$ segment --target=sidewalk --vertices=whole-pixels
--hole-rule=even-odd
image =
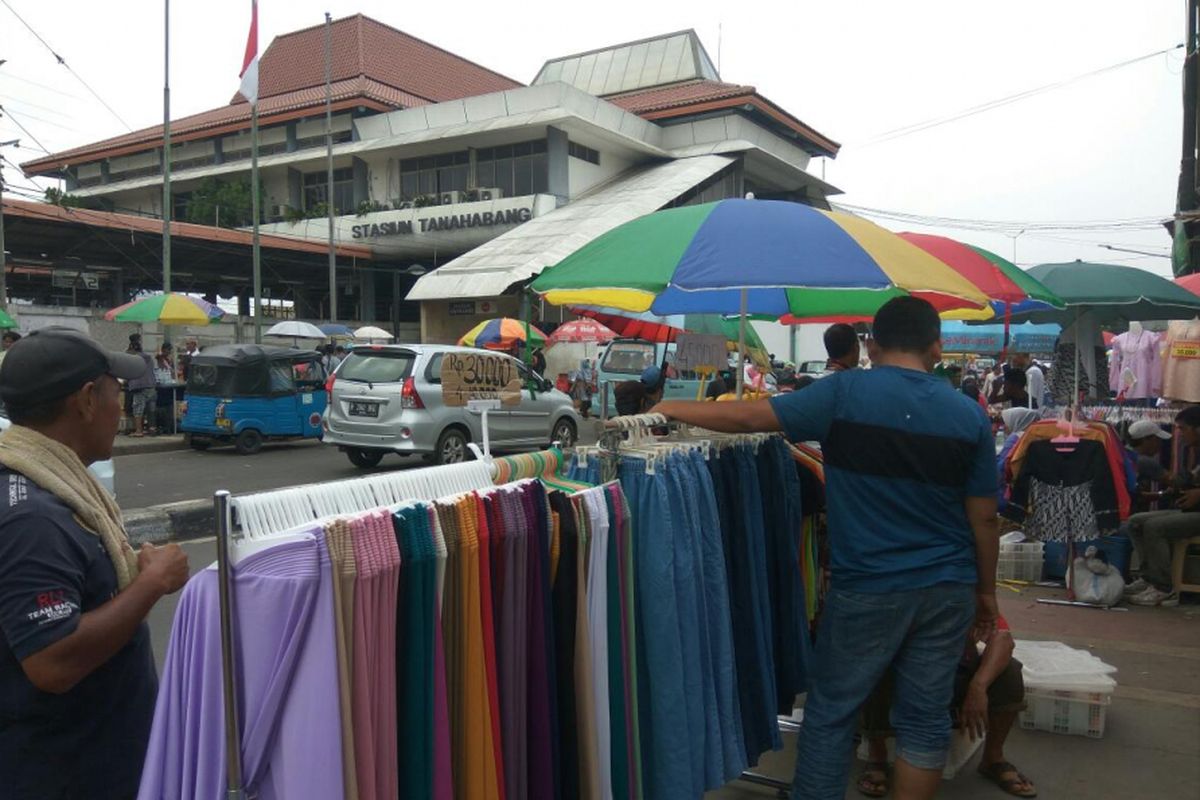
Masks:
[[[1197,798],[1200,784],[1200,597],[1186,594],[1184,604],[1174,609],[1133,608],[1128,611],[1111,611],[1037,604],[1037,597],[1064,599],[1065,591],[1026,586],[1018,591],[1000,588],[1000,605],[1017,639],[1055,640],[1089,651],[1120,670],[1116,675],[1118,686],[1107,714],[1104,738],[1097,739],[1015,729],[1006,744],[1006,756],[1037,785],[1041,799],[1084,798],[1088,800],[1139,800],[1152,797]],[[976,756],[953,781],[944,783],[937,797],[952,799],[1011,797],[975,774]],[[764,756],[758,771],[771,777],[791,779],[794,761],[794,737],[785,735],[785,751]],[[749,800],[779,796],[772,790],[735,782],[705,796],[710,800]],[[853,785],[862,764],[855,761],[845,797],[862,798]]]
[[[165,452],[188,449],[183,434],[167,434],[155,436],[136,437],[122,434],[117,437],[114,443],[113,457]]]

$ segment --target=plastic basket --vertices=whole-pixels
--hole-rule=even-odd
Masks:
[[[1041,580],[1044,558],[1044,544],[1040,542],[1006,543],[1001,542],[997,565],[997,580],[1013,580],[1034,582]]]
[[[1040,691],[1026,689],[1027,708],[1020,713],[1019,721],[1023,729],[1044,731],[1061,734],[1084,736],[1090,738],[1102,738],[1104,734],[1107,709],[1111,701],[1111,694],[1094,692]]]

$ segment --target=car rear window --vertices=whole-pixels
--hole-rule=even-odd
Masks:
[[[609,347],[603,359],[602,368],[605,372],[640,376],[645,368],[655,363],[655,348],[653,344],[637,342],[614,342]]]
[[[350,354],[338,370],[336,375],[338,379],[366,383],[392,383],[402,381],[411,375],[416,356],[412,351],[356,351]]]

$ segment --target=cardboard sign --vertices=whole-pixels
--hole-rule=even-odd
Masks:
[[[469,401],[497,399],[505,406],[518,406],[521,400],[522,380],[516,363],[506,356],[481,352],[448,352],[444,354],[441,366],[441,380],[443,401],[449,407],[466,407]]]
[[[1196,359],[1200,358],[1200,341],[1186,340],[1177,340],[1171,344],[1170,352],[1171,358],[1186,359]]]
[[[675,365],[679,370],[704,371],[724,370],[728,365],[727,347],[725,337],[718,335],[684,333],[677,338]]]

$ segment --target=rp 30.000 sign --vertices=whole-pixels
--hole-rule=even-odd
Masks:
[[[522,383],[516,363],[512,359],[499,355],[486,353],[446,352],[442,358],[441,375],[443,402],[449,407],[465,407],[470,400],[499,399],[504,406],[514,406],[520,404]]]

